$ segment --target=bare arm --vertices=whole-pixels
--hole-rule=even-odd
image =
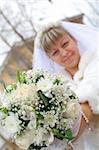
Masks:
[[[90,123],[91,119],[92,121],[93,115],[93,114],[90,108],[88,103],[86,102],[87,103],[83,103],[81,104],[82,110],[88,119]],[[78,134],[74,140],[75,141],[78,139],[83,132],[87,125],[87,124],[83,116],[82,116],[80,128]]]
[[[81,106],[83,111],[87,118],[88,118],[89,122],[92,120],[93,116],[93,115],[88,103],[86,102],[87,103],[82,103]],[[82,116],[80,128],[78,134],[73,141],[74,142],[80,137],[87,125],[87,124],[83,116]],[[72,150],[72,148],[68,148],[70,149],[65,149],[68,150]]]

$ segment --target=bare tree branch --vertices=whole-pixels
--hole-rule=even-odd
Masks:
[[[48,1],[52,3],[52,0],[48,0]]]
[[[0,53],[0,55],[8,54],[9,52],[10,51],[7,51]]]
[[[17,30],[14,25],[13,25],[7,17],[0,8],[0,13],[6,21],[8,23],[12,29],[20,38],[24,43],[27,48],[31,50],[34,49],[30,46],[29,46],[27,42],[24,38]]]
[[[32,28],[33,34],[34,32],[36,35],[36,30],[35,29],[32,21],[28,16],[25,9],[25,6],[19,3],[20,2],[16,0],[16,2],[22,15],[30,24]]]
[[[90,19],[89,15],[87,15],[82,12],[81,8],[75,4],[75,8],[82,13],[83,13],[86,18],[87,18],[90,23],[94,26],[94,24],[92,20]]]
[[[96,9],[93,5],[93,3],[98,3],[94,1],[95,2],[91,2],[87,0],[86,2],[93,10],[96,14],[97,15],[99,16],[99,10],[98,12],[99,9]]]
[[[11,50],[12,47],[8,41],[7,42],[7,38],[6,40],[5,38],[1,33],[0,35],[1,39],[5,42],[8,47],[10,47]]]

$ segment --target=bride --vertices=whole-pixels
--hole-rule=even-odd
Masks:
[[[99,30],[93,27],[94,28],[90,28],[87,26],[74,23],[64,22],[59,22],[61,23],[56,23],[47,25],[42,27],[38,33],[36,38],[35,41],[34,49],[33,64],[33,68],[36,69],[42,69],[46,70],[51,73],[56,73],[62,75],[64,79],[65,78],[70,81],[71,87],[76,93],[79,99],[82,109],[84,113],[82,113],[82,119],[80,124],[80,128],[74,141],[70,144],[73,149],[78,150],[98,150],[99,148],[99,141],[98,143],[99,135],[99,124],[98,120],[94,123],[93,118],[94,120],[96,114],[99,115],[99,61],[98,42],[98,38]],[[55,139],[55,142],[46,150],[64,150],[64,148],[65,142],[57,139]]]

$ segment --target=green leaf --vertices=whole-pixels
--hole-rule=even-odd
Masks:
[[[44,116],[39,113],[36,113],[37,126],[37,129],[40,124],[41,126],[41,121],[44,120]]]
[[[40,90],[37,92],[39,97],[40,97],[46,107],[47,106],[49,105],[49,98],[45,96],[41,90]]]
[[[54,135],[58,135],[59,134],[59,130],[55,128],[53,128],[52,131],[54,134]]]
[[[12,85],[12,89],[15,90],[16,88],[16,84],[14,82]]]
[[[63,139],[64,137],[61,133],[59,129],[53,128],[52,131],[55,136],[60,139]]]
[[[17,79],[21,84],[21,75],[20,71],[17,71]]]
[[[60,80],[58,79],[56,79],[53,84],[57,84],[57,86],[60,82]]]
[[[63,131],[59,129],[53,128],[52,131],[54,135],[58,138],[62,140],[65,139],[72,140],[73,138],[71,129],[65,130]]]
[[[6,114],[8,114],[8,110],[9,111],[6,107],[0,107],[0,111]]]
[[[33,144],[35,143],[31,144],[27,150],[42,150],[40,149],[47,146],[45,145],[39,146],[35,145]]]
[[[27,75],[23,74],[23,79],[22,77],[23,83],[26,83],[26,76]]]
[[[17,71],[17,80],[21,83],[26,83],[27,82],[26,79],[26,74],[24,73],[19,72],[21,71]]]
[[[73,139],[73,135],[71,129],[67,129],[66,131],[65,129],[65,135],[66,139],[71,140]]]
[[[75,96],[73,94],[68,97],[71,99],[75,99]]]
[[[7,90],[6,87],[5,82],[3,82],[4,89]]]
[[[32,108],[32,111],[35,112],[35,108]]]
[[[44,78],[44,75],[42,74],[38,76],[37,75],[36,83],[42,78]]]
[[[6,92],[8,93],[9,92],[5,83],[6,82],[3,82],[3,86]]]
[[[39,120],[43,120],[44,118],[44,116],[39,113],[38,115],[37,113],[37,119]]]

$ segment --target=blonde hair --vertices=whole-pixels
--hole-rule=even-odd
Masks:
[[[40,38],[41,47],[47,52],[49,52],[49,51],[51,48],[52,44],[53,44],[66,33],[70,36],[72,37],[69,32],[65,29],[64,28],[61,24],[56,24],[58,25],[53,25],[47,27],[47,29],[46,27],[42,33],[41,37]]]

